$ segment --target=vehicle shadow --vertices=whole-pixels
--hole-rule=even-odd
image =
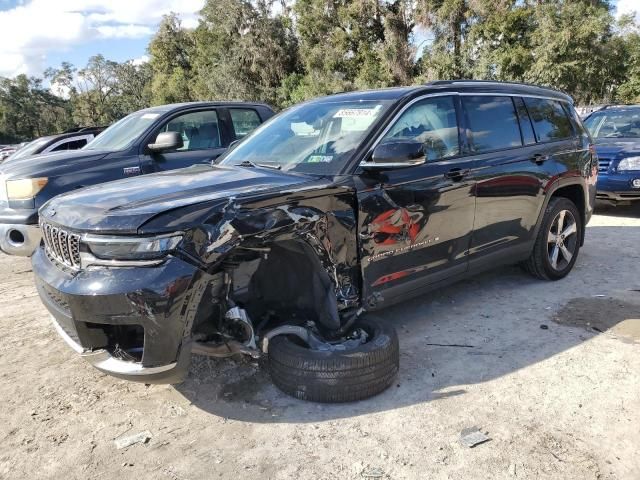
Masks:
[[[640,320],[629,320],[640,316],[640,281],[632,270],[623,266],[629,257],[611,259],[608,248],[610,238],[624,238],[622,249],[630,253],[640,240],[640,226],[622,227],[589,227],[588,241],[572,274],[559,282],[545,282],[534,279],[516,267],[501,268],[427,294],[421,298],[381,311],[377,316],[394,323],[398,331],[401,348],[400,372],[393,386],[385,392],[368,400],[344,404],[330,405],[299,401],[282,393],[271,383],[267,369],[247,360],[220,360],[194,356],[189,376],[183,384],[175,386],[176,390],[197,407],[214,415],[236,420],[263,423],[291,423],[323,421],[391,410],[465,394],[467,386],[490,381],[546,360],[610,330],[624,340],[640,343]],[[629,289],[621,293],[617,285],[624,285]]]
[[[636,202],[626,206],[613,206],[609,204],[603,203],[598,202],[596,205],[595,214],[616,217],[621,217],[640,218],[640,202]]]

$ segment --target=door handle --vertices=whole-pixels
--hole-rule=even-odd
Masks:
[[[445,177],[454,181],[461,181],[470,171],[470,169],[453,168],[446,173],[445,172]]]
[[[530,159],[534,162],[539,165],[540,165],[549,159],[549,157],[548,155],[540,154],[536,154]]]

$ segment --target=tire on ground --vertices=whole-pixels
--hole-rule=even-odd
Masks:
[[[277,336],[270,341],[268,352],[270,374],[275,385],[287,394],[302,400],[330,403],[347,402],[365,399],[380,393],[391,385],[399,369],[399,344],[396,330],[390,325],[374,317],[368,316],[358,320],[353,328],[364,328],[370,335],[366,343],[347,351],[322,351],[312,350],[285,335]]]
[[[522,264],[525,270],[533,276],[543,280],[558,280],[564,278],[572,269],[577,259],[580,248],[580,240],[584,226],[582,223],[582,218],[575,204],[570,200],[564,197],[555,197],[550,199],[546,209],[542,224],[539,230],[533,250],[529,258]],[[550,225],[561,210],[570,210],[576,220],[578,241],[575,252],[571,261],[566,268],[561,271],[554,270],[550,263],[548,256],[548,250],[547,236],[549,231]]]

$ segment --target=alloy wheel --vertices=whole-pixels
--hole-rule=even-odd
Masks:
[[[575,217],[569,210],[561,210],[551,223],[547,238],[548,250],[548,256],[551,267],[557,271],[562,271],[570,264],[575,254],[578,243],[577,224]]]

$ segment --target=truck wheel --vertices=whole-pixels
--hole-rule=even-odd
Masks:
[[[577,208],[573,202],[566,198],[556,197],[551,199],[547,207],[544,218],[531,255],[528,260],[524,263],[525,269],[535,277],[546,280],[558,280],[564,278],[572,269],[577,259],[580,247],[583,227],[581,217]]]
[[[326,351],[312,350],[295,336],[277,336],[270,341],[268,350],[270,374],[275,385],[287,394],[302,400],[331,403],[357,401],[373,396],[383,391],[391,385],[399,369],[399,344],[397,334],[393,327],[373,317],[369,316],[357,321],[353,328],[363,328],[368,335],[367,342],[351,349],[340,351]]]

